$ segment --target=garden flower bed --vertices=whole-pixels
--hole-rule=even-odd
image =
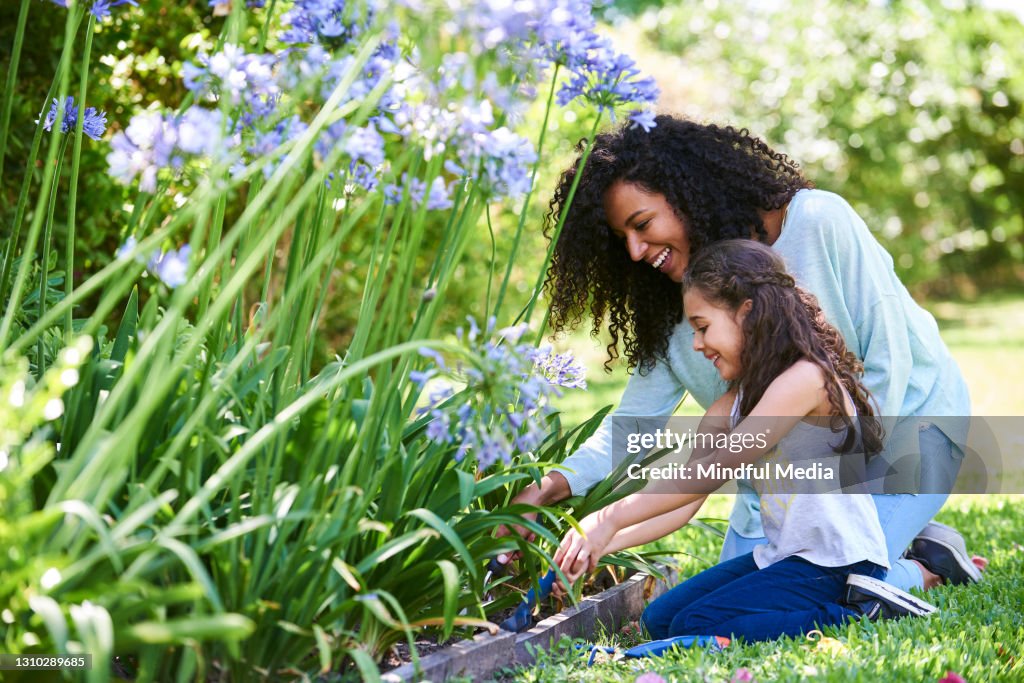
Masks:
[[[645,573],[634,574],[620,584],[594,595],[584,597],[578,605],[572,606],[559,613],[543,619],[523,633],[500,632],[479,634],[469,641],[463,641],[421,658],[418,665],[410,662],[385,673],[383,679],[391,683],[425,679],[441,681],[453,676],[468,676],[475,680],[484,678],[503,668],[534,663],[537,650],[547,650],[564,637],[590,639],[601,629],[612,633],[639,617],[646,603],[676,583],[676,571],[660,566],[665,578],[657,578]]]
[[[194,3],[22,0],[15,25],[0,137],[0,168],[21,169],[0,263],[0,540],[17,550],[3,555],[0,635],[9,654],[90,652],[97,663],[119,658],[120,674],[143,680],[248,680],[335,671],[373,678],[384,652],[426,628],[438,628],[442,639],[485,622],[486,559],[514,549],[545,563],[568,513],[541,510],[541,523],[522,520],[529,508],[509,503],[517,490],[563,458],[602,418],[567,431],[549,406],[553,393],[585,386],[576,363],[542,345],[545,324],[538,301],[543,270],[516,272],[522,251],[538,249],[534,182],[552,135],[590,138],[617,108],[638,126],[650,127],[657,88],[600,34],[586,0],[505,3],[306,0]],[[58,64],[47,86],[18,87],[20,51],[34,51],[26,65]],[[537,536],[532,542],[496,538],[496,528],[520,522]],[[103,253],[81,253],[84,225],[99,230]],[[576,504],[575,515],[601,504],[605,488]],[[46,42],[32,39],[47,25]]]

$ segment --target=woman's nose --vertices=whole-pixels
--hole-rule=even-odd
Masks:
[[[699,352],[704,348],[702,337],[699,333],[695,333],[693,341],[693,350]]]
[[[637,261],[641,260],[646,249],[646,243],[634,232],[629,232],[626,236],[627,249],[632,260]]]

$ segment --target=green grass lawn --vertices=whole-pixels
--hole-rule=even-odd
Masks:
[[[984,496],[953,496],[936,518],[962,531],[971,552],[989,557],[990,564],[983,583],[964,587],[943,587],[928,593],[927,599],[940,609],[930,618],[858,623],[825,632],[839,642],[828,648],[803,638],[748,645],[733,644],[725,652],[684,651],[658,659],[635,662],[606,662],[590,668],[563,643],[535,666],[506,673],[504,680],[522,683],[566,681],[633,681],[644,672],[655,672],[668,681],[719,681],[746,680],[744,670],[756,681],[939,681],[951,670],[969,681],[1024,681],[1024,545],[1024,495]],[[943,337],[963,370],[971,391],[974,415],[1024,415],[1024,303],[1024,297],[995,297],[976,303],[937,303],[929,306],[939,322]],[[580,333],[567,341],[591,369],[588,393],[567,393],[561,406],[570,424],[586,417],[605,404],[615,404],[627,378],[621,365],[610,376],[597,372],[603,359],[601,346]],[[672,553],[680,565],[681,577],[691,576],[717,561],[720,538],[697,527],[687,527],[649,547]],[[732,501],[730,495],[711,496],[700,516],[713,523],[727,517]],[[620,636],[598,636],[602,644],[620,644]],[[681,412],[700,415],[699,407],[689,402]]]
[[[590,668],[565,644],[542,658],[536,666],[508,673],[503,680],[529,683],[568,681],[632,682],[643,672],[656,672],[666,680],[728,682],[744,669],[757,681],[939,681],[951,670],[969,681],[1024,681],[1024,662],[1021,658],[1024,641],[1024,546],[1024,518],[1021,514],[1024,496],[955,496],[936,518],[961,530],[971,551],[990,558],[989,568],[982,583],[963,587],[942,587],[928,593],[926,598],[940,609],[929,618],[857,623],[825,631],[825,635],[839,642],[829,649],[803,637],[749,645],[733,644],[723,652],[683,651],[657,659],[600,663]],[[679,548],[680,576],[691,576],[716,561],[720,541],[714,534],[689,527],[658,543],[658,548]],[[722,494],[708,502],[707,513],[724,517],[732,501]],[[602,644],[620,644],[621,636],[602,636],[596,640]]]

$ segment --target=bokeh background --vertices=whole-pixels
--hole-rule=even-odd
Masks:
[[[797,160],[819,187],[842,194],[855,207],[894,258],[896,269],[914,296],[937,317],[947,341],[970,379],[976,414],[1024,414],[1024,399],[1008,388],[1024,385],[1024,380],[1024,228],[1024,23],[1024,6],[1011,0],[902,0],[859,2],[832,0],[670,2],[627,0],[595,7],[619,48],[636,58],[642,71],[655,77],[662,91],[659,111],[745,127]],[[106,104],[111,131],[116,131],[137,107],[182,101],[181,65],[216,38],[225,18],[211,15],[206,0],[172,3],[140,0],[141,13],[124,13],[96,33],[92,99]],[[111,261],[130,213],[129,195],[106,174],[106,145],[89,145],[83,153],[82,170],[86,191],[79,198],[77,281]],[[60,51],[63,17],[60,12],[33,12],[32,38],[24,48],[12,120],[30,122],[37,118]],[[623,367],[608,376],[601,372],[604,342],[580,333],[559,341],[587,359],[592,390],[562,406],[574,419],[583,419],[600,406],[614,402],[626,379]],[[362,268],[354,264],[335,279],[319,344],[323,358],[343,350],[355,325]],[[492,249],[484,225],[449,295],[448,317],[453,325],[478,309]],[[550,120],[552,145],[539,177],[538,195],[545,201],[588,124],[569,107]],[[542,201],[531,202],[526,245],[512,270],[511,309],[524,305],[536,281],[544,250]],[[0,238],[6,240],[31,136],[29,124],[13,131],[0,183]],[[521,206],[491,207],[498,263],[509,244]],[[18,3],[1,3],[0,50],[9,54]],[[539,128],[544,104],[539,102],[526,123]],[[55,239],[60,244],[62,226],[58,218]],[[435,230],[443,230],[443,216],[437,216]]]
[[[975,415],[1024,415],[1024,395],[1014,389],[1024,384],[1024,116],[1024,3],[946,0],[741,2],[709,0],[698,2],[619,2],[603,10],[614,38],[661,87],[660,111],[745,127],[797,160],[819,188],[839,193],[850,202],[893,256],[896,270],[917,301],[935,315],[944,338],[968,379]],[[588,359],[590,392],[566,402],[563,409],[579,420],[599,406],[615,402],[628,377],[621,366],[610,375],[600,373],[604,345],[578,333],[567,342]],[[682,411],[699,415],[699,407],[690,401]]]

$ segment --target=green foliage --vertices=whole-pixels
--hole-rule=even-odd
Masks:
[[[516,262],[527,209],[517,227],[480,236],[493,190],[475,169],[455,179],[444,168],[445,154],[415,136],[390,150],[385,180],[400,183],[397,202],[348,181],[354,155],[339,137],[327,151],[315,149],[320,132],[342,118],[349,134],[366,123],[384,88],[345,98],[384,32],[384,17],[350,46],[346,70],[316,106],[318,82],[300,83],[278,104],[280,117],[305,114],[309,128],[240,168],[213,157],[163,165],[151,190],[128,194],[100,170],[108,146],[26,124],[32,91],[50,89],[106,109],[116,132],[137,107],[189,105],[176,84],[181,60],[223,39],[260,40],[261,19],[249,20],[238,2],[228,22],[207,28],[205,1],[171,8],[152,2],[97,28],[80,2],[67,9],[27,0],[29,33],[15,19],[15,43],[38,32],[48,41],[24,41],[23,78],[10,94],[13,110],[3,183],[4,221],[0,386],[0,540],[9,548],[0,565],[1,640],[7,653],[92,652],[96,660],[92,680],[108,680],[113,655],[121,671],[140,680],[242,680],[334,671],[371,678],[387,649],[427,627],[446,637],[492,626],[486,619],[520,600],[519,589],[544,571],[565,513],[542,511],[543,523],[525,522],[537,541],[493,536],[498,526],[522,523],[530,507],[510,504],[513,496],[595,428],[601,416],[565,431],[556,415],[544,417],[541,445],[494,470],[478,471],[475,458],[455,458],[458,444],[427,439],[419,385],[409,380],[424,348],[444,351],[453,362],[474,362],[466,348],[445,340],[443,320],[475,312],[507,319],[535,292],[536,272],[527,271],[524,292],[510,293],[516,274],[500,268],[499,257]],[[421,21],[408,21],[425,73],[432,75],[463,35],[437,35]],[[159,281],[151,254],[185,242],[192,252],[180,279]],[[452,210],[440,214],[412,195],[412,181],[452,185]],[[483,567],[496,553],[523,551],[523,576],[516,581],[487,577]],[[326,353],[316,337],[326,315],[340,322],[343,354]],[[91,273],[70,285],[58,267],[72,261]],[[470,65],[481,72],[509,67],[492,54]],[[482,392],[514,407],[521,398],[513,391]],[[484,245],[486,270],[470,261],[471,247]],[[161,33],[156,15],[189,33]],[[284,7],[272,3],[262,18],[279,19]],[[115,255],[126,234],[134,239]]]
[[[1024,26],[1016,15],[985,9],[984,3],[966,2],[955,8],[937,0],[879,3],[801,0],[782,4],[738,3],[680,3],[646,10],[634,23],[669,58],[687,72],[687,85],[660,78],[666,91],[662,106],[680,106],[701,118],[709,117],[747,127],[802,164],[818,186],[846,196],[894,256],[898,273],[908,285],[927,284],[932,292],[945,295],[1020,281],[1024,260],[1024,72],[1014,57],[1024,39]]]

